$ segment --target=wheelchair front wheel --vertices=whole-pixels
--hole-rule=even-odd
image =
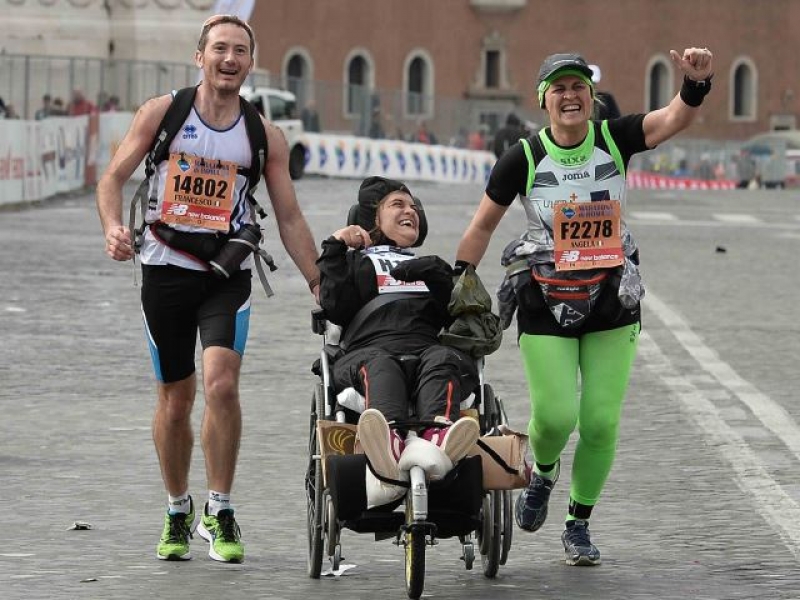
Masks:
[[[321,385],[317,385],[312,400],[311,410],[308,455],[308,463],[305,483],[307,499],[307,528],[308,546],[307,569],[309,577],[316,579],[320,577],[321,571],[323,551],[323,480],[320,443],[317,434],[317,420],[319,415],[325,413],[319,411],[324,400],[324,396]]]
[[[404,535],[405,555],[405,569],[406,589],[408,597],[413,600],[418,600],[421,596],[424,588],[425,566],[426,536],[426,531],[424,527],[415,524],[407,525],[407,529]]]

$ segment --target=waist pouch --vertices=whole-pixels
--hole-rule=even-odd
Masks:
[[[207,263],[216,258],[230,236],[224,234],[188,232],[179,231],[159,221],[150,224],[151,231],[158,240],[171,248]]]
[[[545,303],[560,326],[568,329],[580,326],[599,303],[609,274],[609,270],[599,269],[572,271],[556,271],[553,264],[535,264],[532,269],[532,276],[540,288]]]

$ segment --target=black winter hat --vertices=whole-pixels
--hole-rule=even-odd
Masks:
[[[391,192],[400,191],[412,194],[406,185],[399,181],[385,178],[378,176],[372,176],[365,179],[360,186],[358,194],[358,207],[357,224],[366,230],[371,231],[375,226],[378,203]]]

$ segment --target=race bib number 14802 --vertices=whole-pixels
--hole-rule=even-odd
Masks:
[[[222,231],[229,231],[237,169],[236,163],[174,153],[170,154],[161,218],[163,222],[175,225],[184,225]]]

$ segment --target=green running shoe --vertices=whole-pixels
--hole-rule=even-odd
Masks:
[[[197,530],[201,537],[210,542],[209,555],[212,559],[223,562],[240,563],[244,560],[244,547],[240,538],[240,529],[234,517],[234,511],[230,509],[220,511],[217,516],[207,515],[207,504]]]
[[[189,542],[195,527],[195,512],[193,503],[190,497],[190,510],[189,514],[181,513],[169,513],[165,514],[164,528],[157,549],[157,558],[161,560],[191,560]]]

